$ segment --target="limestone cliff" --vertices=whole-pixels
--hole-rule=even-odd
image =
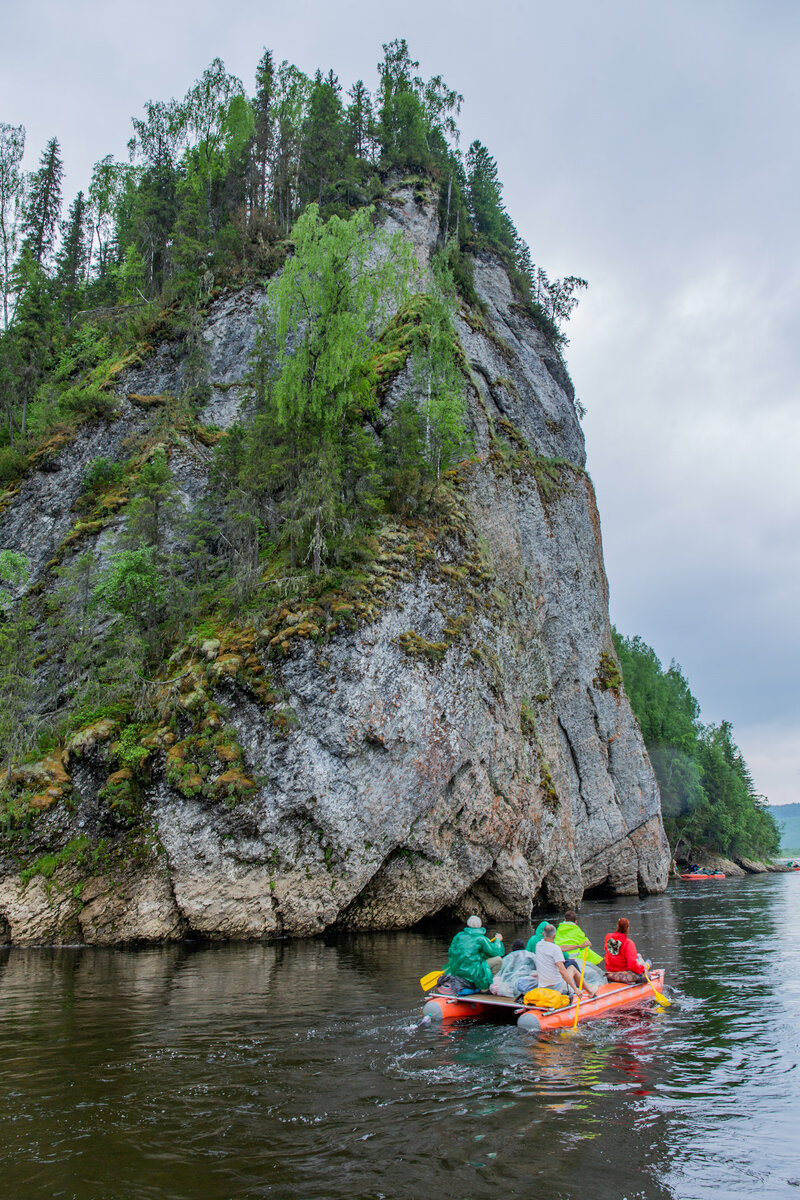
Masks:
[[[23,768],[38,797],[25,863],[9,851],[0,864],[0,933],[19,943],[208,937],[253,938],[318,932],[332,925],[362,929],[406,926],[432,914],[479,909],[490,919],[528,919],[533,907],[557,908],[602,885],[622,895],[665,888],[669,865],[657,787],[636,721],[621,688],[610,632],[599,520],[570,380],[557,350],[515,299],[503,265],[488,254],[475,262],[475,283],[486,309],[478,321],[465,307],[457,325],[472,382],[467,389],[477,454],[448,480],[448,513],[435,524],[390,522],[378,533],[379,550],[358,603],[330,600],[277,613],[263,628],[240,628],[184,647],[172,665],[178,719],[151,737],[147,773],[138,784],[147,821],[135,844],[107,801],[116,770],[113,723],[100,721],[42,762]],[[155,396],[179,389],[182,364],[168,342],[119,381],[119,416],[87,427],[24,482],[0,517],[0,545],[25,551],[34,567],[31,583],[48,588],[48,565],[72,527],[83,466],[96,455],[119,456],[125,439],[157,418],[129,396]],[[213,393],[201,420],[225,428],[237,419],[262,291],[254,288],[224,295],[210,306],[204,328]],[[197,707],[211,703],[234,733],[243,756],[219,746],[213,796],[189,778]],[[400,186],[386,217],[411,240],[423,267],[436,247],[435,204]],[[188,439],[172,443],[169,462],[186,502],[203,491],[210,452]],[[124,508],[102,530],[86,532],[87,542],[106,552],[125,518]],[[382,400],[385,420],[411,383],[406,369],[393,380]]]

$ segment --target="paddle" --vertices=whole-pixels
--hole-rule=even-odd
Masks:
[[[665,995],[657,990],[646,968],[645,969],[644,974],[658,1002],[663,1005],[668,1006],[672,1004],[672,1001],[668,999]]]
[[[575,1016],[572,1028],[576,1029],[579,1017],[580,1003],[582,992],[586,961],[587,961],[588,949],[587,947],[583,952],[583,958],[578,995],[577,999]]]
[[[433,988],[443,973],[443,969],[438,969],[423,976],[420,980],[420,985],[423,990],[427,991]]]

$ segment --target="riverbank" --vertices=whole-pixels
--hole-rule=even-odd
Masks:
[[[692,864],[697,864],[710,873],[721,873],[730,878],[743,878],[749,875],[779,873],[791,870],[787,865],[770,860],[758,860],[736,855],[728,858],[703,846],[693,847],[689,854],[673,861],[672,876],[676,877],[689,870]]]

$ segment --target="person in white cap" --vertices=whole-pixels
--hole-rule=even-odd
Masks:
[[[480,991],[487,991],[494,975],[499,970],[502,963],[503,949],[502,938],[497,933],[493,941],[489,939],[478,915],[473,915],[468,918],[465,929],[456,934],[449,947],[446,973],[464,980]]]

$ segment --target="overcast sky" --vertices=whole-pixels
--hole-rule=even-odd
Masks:
[[[591,286],[571,324],[567,360],[584,406],[589,469],[596,484],[603,526],[612,618],[624,633],[639,633],[665,661],[679,660],[708,721],[729,719],[759,787],[775,804],[800,800],[800,476],[796,462],[800,441],[798,310],[798,94],[800,90],[800,3],[796,0],[675,0],[655,5],[636,0],[458,0],[408,0],[391,6],[357,0],[240,0],[225,4],[199,0],[33,0],[13,5],[6,0],[0,49],[0,120],[26,125],[30,168],[50,135],[58,135],[66,164],[66,198],[87,185],[93,162],[109,152],[124,159],[131,120],[146,99],[180,97],[215,55],[252,90],[253,71],[264,46],[308,71],[333,67],[346,88],[359,76],[372,88],[383,41],[405,35],[424,75],[439,73],[465,95],[462,144],[479,136],[497,160],[509,211],[537,261],[552,275],[579,273]]]

